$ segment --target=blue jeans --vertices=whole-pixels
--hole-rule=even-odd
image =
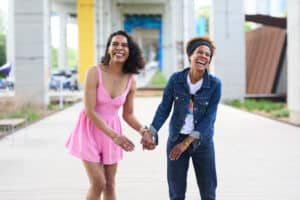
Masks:
[[[187,174],[189,166],[189,161],[191,157],[194,168],[198,186],[201,198],[201,200],[215,200],[217,183],[215,160],[214,146],[213,142],[204,145],[200,145],[196,146],[191,144],[186,151],[182,154],[178,160],[170,160],[169,157],[170,152],[174,146],[184,140],[188,136],[180,134],[178,139],[174,142],[168,139],[167,150],[167,174],[169,190],[169,194],[170,200],[185,200]]]

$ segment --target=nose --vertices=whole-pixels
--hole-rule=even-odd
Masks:
[[[122,49],[123,45],[122,47],[122,44],[118,44],[120,45],[117,45],[117,49]]]

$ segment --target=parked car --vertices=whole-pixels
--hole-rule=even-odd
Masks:
[[[62,89],[67,90],[79,90],[79,88],[77,76],[77,70],[73,69],[61,69],[57,71],[56,71],[51,74],[49,84],[49,88],[55,90],[59,90],[62,83]]]
[[[0,67],[0,89],[11,90],[13,90],[14,86],[14,83],[11,76],[10,77],[11,68],[12,70],[12,65],[9,63],[8,63],[4,64],[4,65]]]

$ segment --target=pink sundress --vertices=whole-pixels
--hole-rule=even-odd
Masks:
[[[83,160],[99,163],[105,164],[107,165],[116,163],[123,158],[123,150],[111,140],[108,136],[95,126],[93,122],[88,118],[84,108],[80,113],[79,118],[75,127],[67,141],[66,146],[70,154]],[[98,72],[98,84],[96,98],[96,104],[95,109],[100,118],[110,127],[115,130],[118,134],[122,135],[122,129],[120,119],[118,113],[120,107],[125,103],[126,97],[130,89],[131,84],[132,80],[132,76],[129,76],[128,82],[125,91],[119,96],[112,98],[103,85],[102,76],[102,72],[99,65],[97,66]]]

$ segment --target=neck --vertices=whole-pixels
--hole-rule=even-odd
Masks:
[[[190,79],[193,84],[200,80],[203,76],[205,72],[206,71],[199,71],[201,72],[194,70],[190,69],[189,75]]]
[[[107,66],[105,66],[106,71],[110,73],[117,74],[121,74],[123,73],[122,68],[123,70],[123,63],[114,63],[110,62]]]

